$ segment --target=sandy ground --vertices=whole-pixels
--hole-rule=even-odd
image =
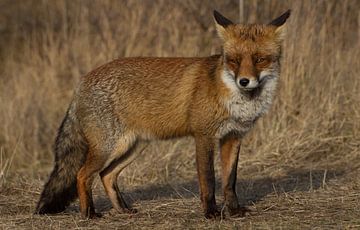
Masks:
[[[213,220],[206,220],[202,214],[198,197],[197,180],[177,182],[175,177],[174,182],[163,184],[147,184],[142,186],[130,187],[125,190],[125,197],[139,213],[131,215],[115,213],[99,182],[95,183],[95,193],[94,198],[97,211],[103,214],[102,218],[91,220],[82,220],[78,212],[78,201],[74,202],[64,213],[50,216],[41,216],[32,214],[41,189],[42,181],[27,178],[21,174],[9,180],[1,189],[0,196],[0,228],[5,229],[40,229],[44,228],[59,229],[69,228],[102,229],[190,229],[208,228],[213,229],[256,228],[267,229],[302,229],[306,228],[317,229],[325,229],[334,228],[339,229],[360,228],[360,186],[359,173],[345,174],[340,172],[315,171],[311,172],[294,172],[282,177],[271,179],[266,177],[254,179],[244,177],[238,180],[237,186],[241,204],[249,208],[250,212],[243,218],[230,218],[224,210],[223,219]],[[219,209],[222,208],[222,197],[219,191],[217,198]],[[221,183],[217,182],[218,188]]]

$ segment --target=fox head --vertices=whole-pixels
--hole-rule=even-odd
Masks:
[[[284,35],[284,25],[287,19],[290,15],[290,9],[283,14],[266,25],[252,24],[249,25],[235,24],[215,10],[214,17],[216,25],[216,29],[219,36],[223,42],[223,74],[231,81],[235,81],[236,86],[243,90],[252,90],[257,88],[262,85],[267,81],[278,76],[280,67],[279,61],[281,54],[281,46]]]

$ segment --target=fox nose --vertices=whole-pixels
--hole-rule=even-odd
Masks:
[[[246,87],[249,83],[250,82],[249,79],[245,78],[242,78],[242,80],[241,78],[239,82],[241,86]]]

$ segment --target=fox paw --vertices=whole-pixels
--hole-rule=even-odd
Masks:
[[[245,217],[246,213],[250,212],[251,210],[245,207],[229,208],[228,206],[228,210],[230,217]]]
[[[221,216],[221,212],[216,209],[210,209],[212,210],[207,210],[205,213],[205,218],[208,219],[215,219]]]
[[[84,215],[82,215],[82,218],[85,219],[94,219],[101,218],[103,215],[101,213],[91,212],[91,213]]]

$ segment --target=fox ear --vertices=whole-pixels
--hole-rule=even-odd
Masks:
[[[223,39],[225,34],[225,30],[228,26],[233,24],[233,22],[222,15],[217,11],[215,9],[213,13],[216,26],[216,29],[219,36]]]
[[[291,10],[290,9],[288,10],[280,16],[277,18],[271,21],[268,25],[272,25],[277,27],[281,27],[286,21],[289,17],[291,13]]]
[[[220,25],[225,28],[229,25],[233,24],[233,22],[222,15],[217,11],[215,9],[213,13],[214,17],[214,18],[217,24]]]
[[[278,28],[275,29],[275,32],[280,39],[282,40],[285,34],[284,27],[284,25],[286,21],[289,17],[291,13],[291,11],[290,9],[275,19],[271,21],[268,25],[274,26]]]

